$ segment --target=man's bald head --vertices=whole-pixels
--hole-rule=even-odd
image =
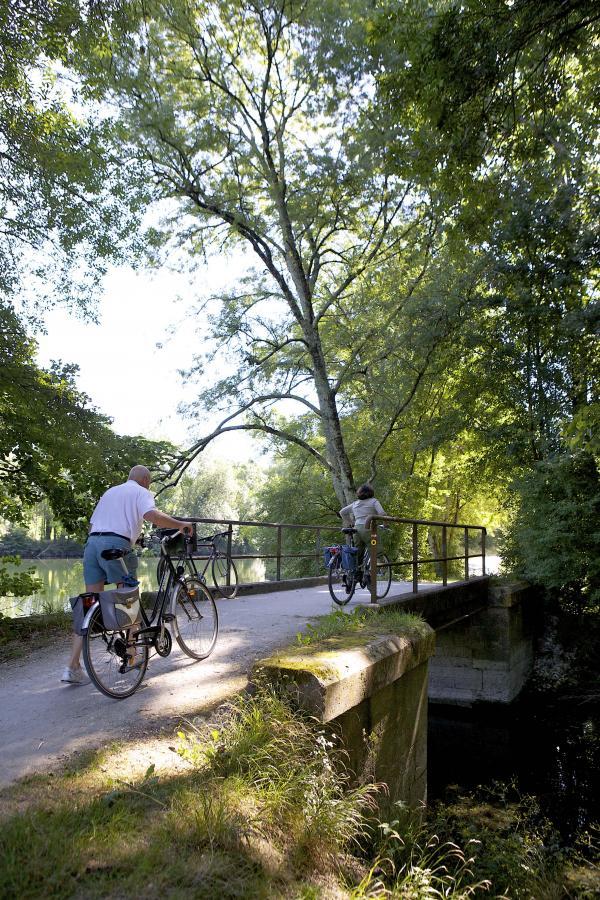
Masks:
[[[127,479],[134,481],[143,487],[148,488],[151,482],[151,473],[147,467],[140,465],[136,465],[131,470]]]

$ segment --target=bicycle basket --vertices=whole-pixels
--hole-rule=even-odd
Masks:
[[[357,565],[358,550],[356,547],[347,545],[342,545],[342,568],[346,571],[352,573],[356,571]]]
[[[324,559],[324,563],[327,569],[330,567],[331,561],[339,552],[339,547],[335,545],[333,546],[323,548]]]
[[[129,589],[117,589],[98,593],[104,626],[109,631],[126,629],[141,622],[139,588]]]
[[[166,544],[165,550],[169,556],[175,556],[187,553],[192,554],[197,552],[197,534],[196,525],[193,523],[191,540],[186,542],[184,535],[176,529],[162,528],[157,530],[161,538],[168,537],[169,539]]]

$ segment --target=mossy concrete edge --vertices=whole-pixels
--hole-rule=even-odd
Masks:
[[[329,722],[357,706],[400,678],[409,671],[428,661],[435,651],[435,632],[429,626],[422,635],[382,634],[362,641],[357,633],[355,647],[332,648],[324,641],[313,646],[310,653],[292,649],[284,650],[274,656],[257,661],[252,669],[251,681],[266,680],[285,690],[300,707],[324,723]]]

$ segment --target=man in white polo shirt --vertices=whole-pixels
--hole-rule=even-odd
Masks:
[[[156,509],[153,495],[150,491],[151,473],[145,466],[137,465],[131,469],[127,482],[110,488],[102,495],[91,517],[90,530],[84,551],[83,563],[85,588],[86,592],[99,592],[104,590],[106,584],[126,584],[127,580],[120,560],[106,560],[101,556],[103,550],[116,548],[130,551],[123,558],[131,578],[135,581],[135,572],[137,568],[137,557],[132,548],[141,533],[143,521],[147,520],[155,526],[173,528],[183,531],[192,527],[191,523],[178,520]],[[83,684],[88,680],[80,664],[82,638],[74,633],[71,657],[60,680],[73,684]]]

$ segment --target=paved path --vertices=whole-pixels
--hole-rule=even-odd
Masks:
[[[80,686],[63,684],[59,681],[70,643],[66,638],[60,647],[48,648],[29,659],[0,664],[0,787],[30,773],[50,770],[60,760],[77,750],[99,748],[106,744],[176,725],[181,718],[224,700],[246,685],[248,672],[254,660],[292,641],[311,619],[329,612],[333,605],[326,585],[315,587],[217,601],[220,621],[219,639],[212,655],[205,661],[194,661],[183,655],[176,644],[169,658],[152,657],[143,685],[135,695],[122,701],[111,700],[98,692],[91,684]],[[370,600],[367,591],[358,590],[346,611]],[[410,585],[397,582],[389,594],[409,592]]]

